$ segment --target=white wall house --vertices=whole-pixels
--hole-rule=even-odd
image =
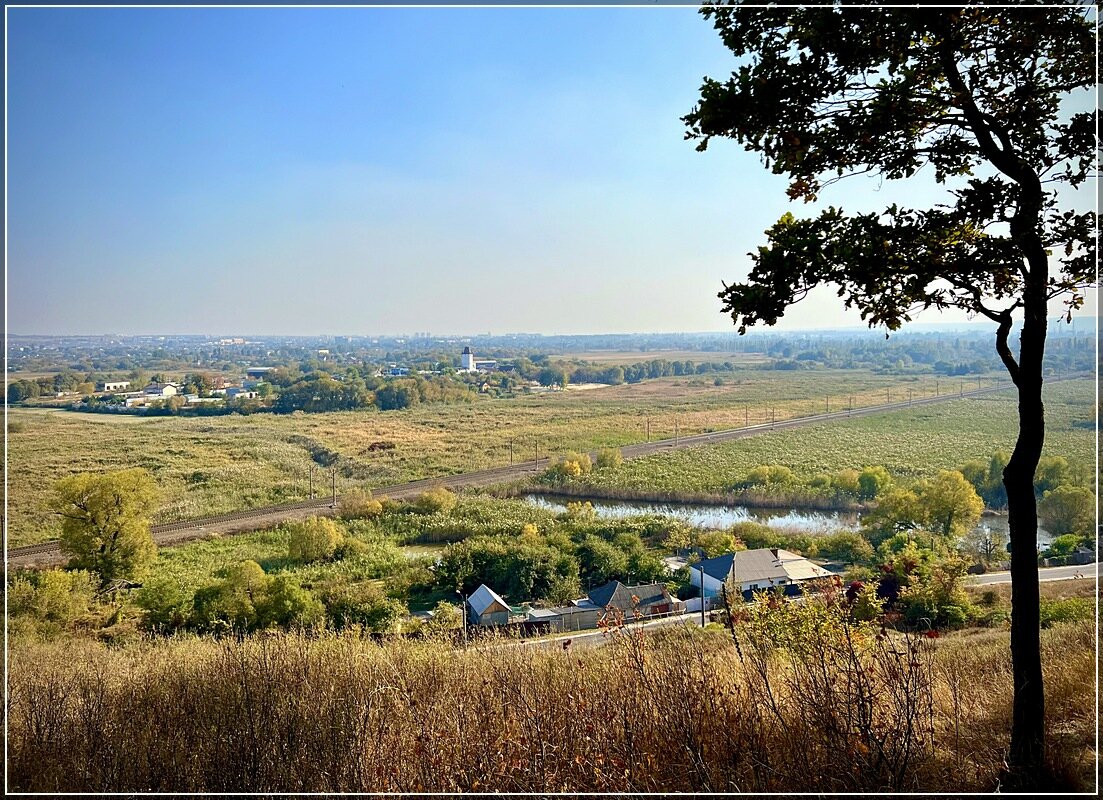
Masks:
[[[143,393],[148,397],[162,398],[174,396],[179,393],[180,388],[177,384],[171,383],[152,383],[143,388]]]

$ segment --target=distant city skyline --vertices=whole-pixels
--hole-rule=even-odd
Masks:
[[[703,76],[724,77],[737,64],[695,7],[641,8],[7,8],[7,330],[17,334],[187,334],[208,331],[257,335],[383,335],[428,330],[550,333],[731,332],[716,295],[722,283],[743,279],[764,232],[782,213],[813,214],[821,207],[789,204],[784,181],[732,142],[715,142],[704,155],[683,139],[681,117],[693,106]],[[868,211],[896,202],[920,206],[938,202],[940,190],[930,179],[893,183],[851,178],[825,192],[821,204]],[[861,326],[831,289],[823,287],[785,314],[779,331]],[[919,323],[964,322],[964,313],[927,314]],[[1084,208],[1094,204],[1091,186],[1076,197]],[[1094,290],[1083,313],[1096,313]]]

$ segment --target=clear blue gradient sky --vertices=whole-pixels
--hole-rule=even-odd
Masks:
[[[693,106],[702,77],[729,74],[735,63],[710,26],[692,7],[520,9],[8,9],[8,329],[13,333],[200,333],[305,334],[691,331],[731,329],[716,297],[722,283],[743,277],[764,230],[789,208],[784,182],[731,142],[715,142],[704,155],[683,139],[681,117]],[[852,210],[880,208],[893,200],[919,205],[940,197],[934,185],[893,186],[855,179],[826,191],[823,201]],[[795,307],[783,321],[786,328],[860,324],[828,290]],[[957,321],[964,317],[923,315],[922,322]]]

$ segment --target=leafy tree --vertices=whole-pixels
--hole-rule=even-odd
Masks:
[[[1095,85],[1095,29],[1087,7],[852,8],[835,7],[707,7],[703,10],[742,65],[726,82],[705,79],[698,104],[683,120],[702,151],[715,136],[728,137],[761,154],[774,173],[789,177],[789,198],[814,201],[821,190],[845,176],[861,172],[892,180],[910,178],[927,166],[939,184],[950,183],[947,204],[928,209],[888,208],[880,213],[848,214],[832,206],[810,220],[787,214],[767,232],[768,245],[758,248],[747,282],[726,285],[720,295],[741,332],[757,322],[773,324],[816,285],[829,284],[871,324],[895,330],[917,309],[958,307],[996,322],[996,349],[1018,391],[1019,436],[1003,477],[1007,491],[1012,549],[1012,639],[1014,703],[1008,782],[1025,786],[1043,781],[1044,701],[1039,640],[1039,593],[1037,579],[1037,506],[1032,483],[1044,441],[1042,378],[1049,300],[1063,296],[1070,313],[1083,304],[1083,289],[1093,283],[1096,246],[1094,213],[1061,208],[1061,184],[1076,188],[1093,178],[1097,142],[1093,110],[1068,111],[1062,100]],[[1016,314],[1022,315],[1017,356],[1008,344]]]
[[[288,549],[288,555],[291,560],[303,563],[332,559],[337,548],[342,542],[344,535],[340,527],[333,520],[323,517],[311,517],[310,519],[291,525]]]
[[[1047,456],[1040,458],[1035,474],[1034,486],[1036,495],[1040,498],[1046,493],[1070,481],[1071,470],[1069,463],[1064,457],[1056,456]]]
[[[876,507],[862,517],[862,534],[876,546],[887,539],[898,534],[913,531],[921,527],[925,515],[920,507],[919,499],[915,492],[898,487],[892,487],[879,498]]]
[[[919,502],[927,528],[943,536],[959,538],[963,536],[975,527],[983,510],[983,503],[973,487],[959,471],[941,470],[933,481],[924,483],[919,493]]]
[[[1095,523],[1096,503],[1095,497],[1091,490],[1085,487],[1067,486],[1060,486],[1045,493],[1039,505],[1039,513],[1042,524],[1049,533],[1055,536],[1074,533],[1082,537],[1090,536]]]
[[[858,477],[859,491],[859,499],[868,500],[874,499],[882,493],[892,482],[892,478],[888,471],[882,466],[871,466],[863,468]]]
[[[150,532],[150,517],[156,506],[158,493],[154,480],[145,469],[138,468],[102,474],[83,473],[65,478],[56,483],[52,507],[62,518],[61,551],[70,557],[69,568],[84,569],[97,574],[102,588],[118,579],[132,579],[140,576],[149,562],[156,558],[156,548]]]

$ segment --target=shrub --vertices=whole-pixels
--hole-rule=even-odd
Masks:
[[[376,518],[383,513],[383,506],[381,502],[372,498],[371,493],[357,489],[353,489],[341,495],[338,501],[339,515],[344,519]]]
[[[1040,611],[1041,627],[1048,628],[1055,624],[1083,620],[1091,620],[1095,612],[1095,601],[1091,598],[1076,597],[1072,598],[1050,600],[1042,599],[1040,603]]]
[[[337,548],[344,538],[342,530],[333,520],[322,517],[312,517],[308,520],[290,526],[289,559],[302,563],[309,563],[321,560],[333,559]]]
[[[596,465],[600,469],[607,469],[619,467],[624,461],[620,448],[604,448],[598,451]]]
[[[368,582],[333,581],[322,586],[319,592],[327,617],[334,628],[341,629],[357,625],[373,632],[384,633],[394,630],[408,611],[403,604],[386,596],[379,588]]]
[[[450,513],[456,506],[457,500],[454,493],[443,487],[437,487],[421,494],[413,504],[413,510],[417,513],[423,514],[442,513]]]

